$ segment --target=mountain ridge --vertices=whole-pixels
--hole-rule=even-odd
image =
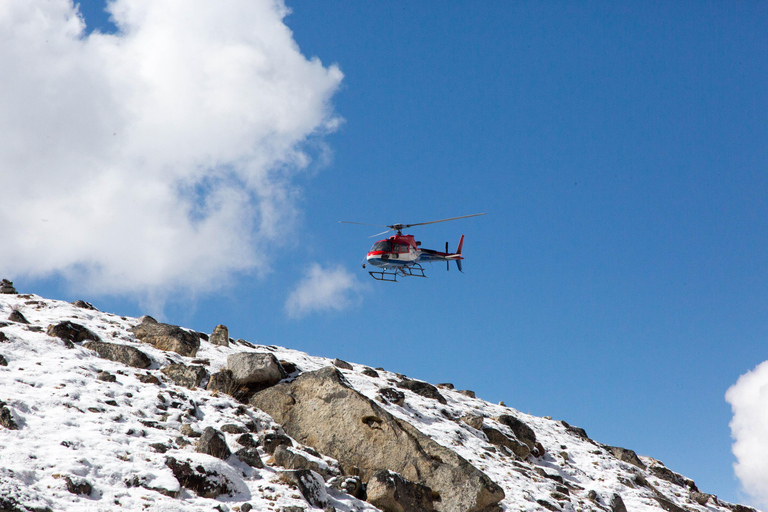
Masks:
[[[660,461],[590,439],[585,430],[562,421],[528,415],[501,404],[491,404],[446,384],[436,386],[389,371],[230,338],[222,325],[209,335],[160,323],[149,317],[133,318],[100,312],[85,302],[70,303],[19,293],[4,283],[0,303],[0,454],[0,509],[19,511],[70,510],[268,510],[292,512],[303,510],[369,511],[380,510],[523,510],[754,511],[750,507],[728,503],[699,490],[693,481],[665,467]],[[431,472],[447,474],[465,462],[501,489],[477,500],[425,476]],[[364,444],[387,465],[405,447],[396,441],[406,435],[397,431],[382,445],[375,444],[385,428],[399,422],[411,438],[425,439],[396,468],[368,466],[353,453]],[[342,426],[337,419],[353,410],[341,395],[372,411]],[[338,386],[321,396],[317,393],[327,376],[338,375]],[[253,405],[269,396],[276,404],[270,410],[282,423]],[[430,459],[417,459],[426,443],[436,444]],[[434,450],[450,450],[448,464]],[[242,375],[268,374],[269,382]],[[313,412],[298,413],[301,404],[310,404]],[[317,383],[302,392],[301,381]],[[170,331],[184,339],[175,345]],[[331,421],[319,422],[324,413]]]

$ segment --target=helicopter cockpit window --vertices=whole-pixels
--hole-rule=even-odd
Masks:
[[[399,247],[399,252],[402,253],[407,253],[408,251],[408,245],[406,244],[400,244]]]
[[[388,241],[378,241],[380,242],[376,242],[372,248],[372,251],[377,251],[392,252],[392,242]]]

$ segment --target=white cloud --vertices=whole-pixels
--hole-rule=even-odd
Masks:
[[[735,384],[728,389],[725,398],[731,405],[733,416],[730,426],[734,441],[732,450],[738,462],[734,464],[735,472],[746,492],[751,495],[759,506],[768,507],[768,361],[760,364],[753,370],[741,376]]]
[[[0,147],[0,241],[0,267],[10,277],[64,275],[78,291],[157,298],[170,290],[196,292],[212,289],[236,272],[260,272],[268,269],[268,247],[277,242],[279,233],[289,231],[296,215],[292,177],[310,163],[303,144],[334,129],[338,123],[329,103],[343,76],[337,68],[303,56],[282,20],[288,11],[280,0],[116,0],[108,4],[119,33],[84,35],[84,25],[70,0],[4,0],[0,6]]]
[[[354,305],[360,301],[361,284],[355,276],[340,266],[333,268],[326,268],[314,262],[310,267],[302,280],[288,298],[286,302],[286,311],[290,317],[298,318],[314,312],[340,311]]]

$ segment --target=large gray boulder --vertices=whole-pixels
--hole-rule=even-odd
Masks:
[[[57,324],[50,324],[47,329],[47,334],[52,337],[58,337],[66,342],[79,343],[86,341],[100,341],[100,338],[94,333],[82,325],[69,321],[63,321]]]
[[[232,377],[236,383],[265,387],[274,385],[287,376],[287,374],[276,357],[271,353],[247,352],[243,352],[229,355],[227,359],[227,369],[231,371]]]
[[[209,342],[212,344],[222,346],[229,346],[229,337],[228,328],[225,326],[220,324],[215,327],[212,333],[209,338]]]
[[[518,440],[526,444],[531,452],[535,449],[537,441],[535,431],[522,421],[511,415],[500,415],[497,419],[498,422],[509,427],[515,435]]]
[[[187,365],[175,363],[171,363],[162,369],[161,372],[170,378],[175,384],[186,387],[190,389],[194,389],[198,387],[203,380],[207,375],[207,371],[203,366],[195,365]]]
[[[122,363],[132,367],[144,369],[149,367],[152,362],[148,356],[137,348],[120,344],[97,341],[91,341],[83,344],[84,348],[95,351],[100,357],[109,360]]]
[[[199,349],[200,343],[200,339],[198,335],[176,326],[157,322],[154,318],[147,316],[141,317],[141,323],[135,326],[130,329],[136,337],[141,341],[152,345],[161,350],[170,351],[175,352],[183,356],[194,357]]]
[[[474,512],[489,508],[505,498],[503,490],[486,475],[453,451],[440,445],[411,425],[394,417],[376,403],[352,389],[338,370],[332,366],[315,371],[303,373],[292,383],[281,383],[255,394],[250,401],[252,405],[266,412],[282,425],[286,433],[299,442],[339,461],[343,468],[357,467],[363,480],[368,482],[376,471],[386,469],[398,473],[408,480],[428,486],[440,496],[435,502],[435,510],[449,512]]]
[[[387,470],[379,470],[372,475],[367,485],[367,501],[384,512],[429,512],[434,510],[432,491],[429,487],[404,479],[401,475]]]

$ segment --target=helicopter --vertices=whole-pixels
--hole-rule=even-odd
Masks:
[[[376,237],[393,231],[397,232],[388,238],[375,242],[362,264],[363,269],[369,263],[381,270],[368,270],[369,274],[376,280],[383,281],[396,282],[398,276],[426,277],[421,262],[445,261],[447,270],[449,270],[451,261],[455,262],[459,271],[463,273],[461,261],[464,235],[461,236],[456,253],[450,253],[446,242],[445,252],[421,248],[421,242],[415,240],[414,235],[403,235],[402,230],[412,227],[484,215],[485,213],[474,214],[420,223],[384,225],[345,221],[339,223],[384,227],[389,228],[383,232],[371,236]]]

